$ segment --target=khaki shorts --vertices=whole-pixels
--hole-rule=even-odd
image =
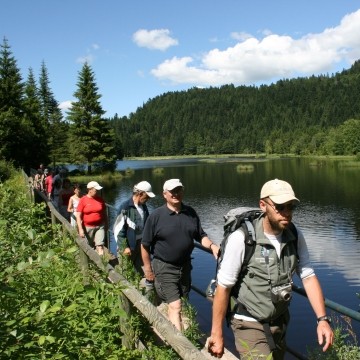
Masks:
[[[104,245],[105,243],[105,231],[104,226],[98,226],[96,227],[85,227],[85,237],[87,238],[89,245],[93,247],[96,246]]]

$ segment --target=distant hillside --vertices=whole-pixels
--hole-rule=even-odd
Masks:
[[[343,133],[358,132],[360,120],[344,123],[350,119],[360,119],[360,60],[349,69],[333,75],[313,76],[307,78],[285,79],[268,86],[238,86],[228,85],[217,88],[213,87],[206,89],[193,88],[187,91],[166,93],[150,100],[129,117],[109,119],[115,130],[118,153],[130,156],[237,153],[255,153],[259,152],[276,153],[318,154],[351,153],[360,153],[360,144],[349,144],[347,149],[339,147],[339,143],[348,142]]]

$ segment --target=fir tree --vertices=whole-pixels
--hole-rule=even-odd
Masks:
[[[6,38],[4,38],[1,46],[0,57],[0,112],[3,113],[11,109],[12,109],[16,115],[21,114],[22,110],[23,90],[24,85],[23,85],[21,76],[20,71],[17,66],[17,63],[15,59],[12,55],[11,49]]]
[[[58,162],[63,162],[68,159],[67,132],[68,125],[63,121],[63,117],[57,101],[54,96],[50,87],[50,82],[47,69],[45,64],[43,61],[41,68],[39,83],[39,90],[41,109],[42,122],[46,127],[48,136],[47,141],[50,158],[53,163],[54,168]]]
[[[99,101],[101,97],[98,93],[98,88],[96,84],[94,74],[89,64],[85,63],[79,73],[77,85],[77,89],[74,94],[78,101],[72,102],[72,106],[68,114],[68,119],[71,123],[70,132],[70,150],[73,163],[87,163],[89,174],[92,170],[92,166],[101,166],[114,171],[116,160],[114,145],[114,133],[106,120],[102,118],[104,112]]]
[[[27,81],[25,85],[24,112],[24,120],[27,124],[30,130],[31,135],[29,138],[26,154],[31,159],[32,167],[37,168],[40,163],[47,164],[49,160],[48,157],[47,134],[47,127],[41,115],[41,107],[39,95],[32,67],[29,70]]]
[[[28,167],[23,155],[24,149],[27,141],[24,140],[27,135],[27,129],[24,125],[23,120],[23,85],[21,76],[15,59],[12,55],[11,50],[6,38],[4,38],[0,53],[0,157],[8,161],[13,161],[16,166],[21,166]]]

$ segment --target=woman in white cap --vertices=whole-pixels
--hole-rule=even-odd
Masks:
[[[137,272],[142,276],[144,275],[142,267],[143,265],[141,255],[141,242],[144,225],[149,215],[149,212],[146,203],[149,199],[155,197],[155,195],[149,182],[145,181],[142,181],[133,186],[133,195],[121,204],[120,207],[117,220],[114,227],[114,236],[117,242],[119,251],[124,255],[129,256]]]
[[[106,206],[105,201],[96,193],[103,188],[96,181],[92,181],[87,184],[88,195],[82,197],[79,202],[76,213],[76,218],[80,237],[87,238],[90,246],[94,246],[99,255],[104,255],[105,233],[106,235],[108,221],[107,220]]]

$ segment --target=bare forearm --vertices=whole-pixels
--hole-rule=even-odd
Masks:
[[[144,273],[147,280],[153,281],[154,279],[154,275],[152,270],[151,263],[150,249],[146,247],[141,244],[141,254],[144,266]]]
[[[216,289],[215,295],[213,303],[212,320],[212,326],[211,335],[218,336],[223,336],[223,324],[227,309],[230,293],[230,289],[222,287],[218,285]]]
[[[320,284],[316,275],[307,278],[303,280],[303,285],[310,303],[317,318],[326,314],[326,312],[323,293]]]
[[[206,248],[212,251],[215,258],[217,258],[218,253],[219,251],[219,247],[214,243],[206,236],[201,239],[201,244]]]

